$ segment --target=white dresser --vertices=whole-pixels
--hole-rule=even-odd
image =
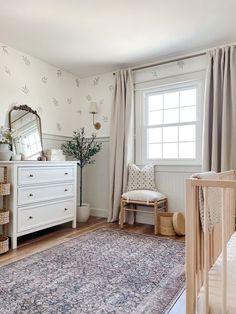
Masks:
[[[8,166],[8,180],[11,184],[11,193],[9,206],[11,213],[9,231],[9,237],[11,237],[11,246],[14,250],[17,246],[17,238],[24,235],[60,224],[72,221],[72,227],[76,229],[76,214],[77,174],[77,163],[68,161],[64,162],[44,162],[23,161],[19,162],[0,162],[0,166]]]

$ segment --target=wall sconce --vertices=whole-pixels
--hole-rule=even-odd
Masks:
[[[97,122],[94,121],[94,115],[98,113],[98,107],[96,102],[91,102],[90,105],[89,111],[93,116],[93,124],[95,129],[98,130],[101,128],[101,123]]]

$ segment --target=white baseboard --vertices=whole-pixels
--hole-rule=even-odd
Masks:
[[[154,215],[150,214],[141,213],[137,213],[136,220],[136,222],[145,224],[154,225]]]
[[[91,208],[91,216],[93,216],[103,218],[107,218],[108,216],[108,211],[107,209]]]
[[[136,218],[136,222],[140,223],[153,225],[153,215],[142,213],[138,213]],[[91,216],[93,216],[101,218],[107,218],[108,216],[108,210],[106,209],[95,208],[91,208]]]

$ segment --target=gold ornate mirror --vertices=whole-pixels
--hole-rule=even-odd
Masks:
[[[42,131],[41,125],[41,121],[40,117],[36,111],[26,105],[21,105],[19,106],[15,106],[10,110],[9,115],[9,125],[10,129],[14,131],[15,139],[13,145],[13,149],[16,154],[22,154],[23,160],[36,160],[43,156]]]

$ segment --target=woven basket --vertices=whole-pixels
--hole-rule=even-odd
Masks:
[[[10,193],[10,184],[8,183],[0,183],[0,195],[2,196],[9,195]]]
[[[9,238],[5,236],[2,236],[1,234],[0,239],[0,254],[6,253],[9,249]]]
[[[4,210],[0,209],[0,225],[6,224],[9,223],[9,212],[8,210]]]
[[[163,212],[158,214],[158,233],[165,236],[175,236],[176,234],[173,225],[173,213],[167,213]]]

